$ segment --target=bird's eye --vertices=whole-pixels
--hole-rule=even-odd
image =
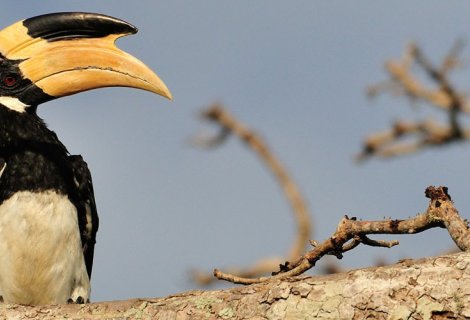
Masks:
[[[8,74],[2,77],[2,83],[5,87],[10,88],[15,87],[18,82],[18,76],[15,74]]]

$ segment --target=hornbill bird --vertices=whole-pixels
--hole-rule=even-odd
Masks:
[[[42,15],[20,21],[0,31],[0,294],[5,302],[33,305],[88,302],[90,293],[90,280],[98,221],[90,172],[81,156],[69,154],[66,148],[36,113],[38,104],[60,97],[100,87],[120,86],[144,89],[171,99],[171,94],[162,80],[141,61],[115,47],[115,40],[122,36],[136,33],[138,29],[126,22],[106,15],[78,12],[67,12]]]

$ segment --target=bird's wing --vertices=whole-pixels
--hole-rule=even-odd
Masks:
[[[69,158],[72,168],[77,189],[75,205],[77,206],[78,221],[82,243],[82,247],[86,266],[89,278],[91,278],[94,251],[94,247],[96,240],[96,234],[98,229],[99,221],[95,201],[93,188],[91,174],[86,163],[80,155],[71,155]]]

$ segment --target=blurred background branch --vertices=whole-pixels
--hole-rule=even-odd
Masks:
[[[467,96],[455,88],[449,79],[449,74],[454,70],[462,66],[460,56],[465,43],[459,39],[450,50],[439,65],[435,66],[425,55],[416,43],[409,44],[400,60],[390,60],[385,63],[386,70],[391,80],[367,87],[367,95],[372,98],[383,92],[387,92],[408,97],[412,102],[421,101],[446,113],[446,122],[442,123],[430,117],[420,121],[397,120],[392,124],[391,128],[371,134],[364,140],[362,150],[357,156],[357,161],[363,161],[371,157],[388,158],[416,152],[430,146],[441,146],[460,141],[470,139],[470,128],[463,127],[461,123],[463,115],[470,112],[470,103]],[[432,84],[432,88],[425,84],[413,73],[412,66],[418,67]]]
[[[297,227],[296,237],[292,246],[288,254],[282,257],[264,258],[249,267],[229,267],[225,268],[231,273],[246,278],[252,278],[271,273],[276,270],[286,261],[291,261],[296,259],[304,253],[309,240],[312,236],[312,229],[311,216],[299,189],[287,172],[285,168],[269,148],[263,139],[257,134],[242,123],[232,115],[220,104],[214,104],[202,112],[203,119],[213,122],[220,126],[220,131],[218,135],[211,137],[196,137],[192,140],[194,145],[204,148],[211,148],[216,147],[225,142],[229,135],[233,134],[243,141],[248,148],[256,153],[273,174],[281,187],[292,209]],[[202,285],[207,285],[216,280],[212,272],[208,273],[199,271],[193,271],[193,277],[194,281]],[[267,234],[271,234],[264,228]]]

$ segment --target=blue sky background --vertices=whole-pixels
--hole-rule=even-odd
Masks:
[[[400,56],[409,41],[416,40],[434,61],[439,61],[458,37],[468,38],[470,3],[462,1],[448,2],[430,0],[382,2],[372,1],[164,1],[43,1],[4,2],[0,14],[2,26],[39,14],[61,11],[91,11],[116,16],[132,23],[140,29],[137,35],[118,40],[119,46],[144,61],[161,76],[174,94],[172,103],[147,92],[123,88],[102,89],[52,101],[41,107],[39,113],[74,154],[82,154],[92,170],[101,223],[96,250],[92,282],[93,301],[162,296],[196,288],[189,280],[188,271],[193,268],[205,270],[232,265],[249,265],[262,257],[287,253],[294,237],[295,227],[288,205],[270,174],[252,153],[234,138],[218,150],[201,151],[187,144],[190,137],[198,132],[215,129],[198,119],[198,111],[214,101],[221,101],[238,117],[264,137],[300,186],[312,212],[316,239],[321,241],[333,232],[340,218],[346,214],[368,219],[406,218],[424,210],[428,206],[423,192],[428,185],[447,185],[460,212],[467,218],[470,207],[468,168],[470,145],[460,144],[390,161],[374,160],[358,166],[353,160],[366,134],[388,127],[394,118],[423,119],[431,110],[423,104],[411,109],[407,100],[384,96],[369,102],[364,93],[367,85],[386,79],[383,63],[386,59]],[[359,248],[345,255],[342,265],[355,268],[372,265],[378,257],[393,262],[400,258],[435,255],[454,246],[444,229],[413,236],[397,236],[402,245],[391,249]],[[462,89],[468,88],[469,70],[465,69],[455,77]],[[468,48],[463,55],[468,60]]]

